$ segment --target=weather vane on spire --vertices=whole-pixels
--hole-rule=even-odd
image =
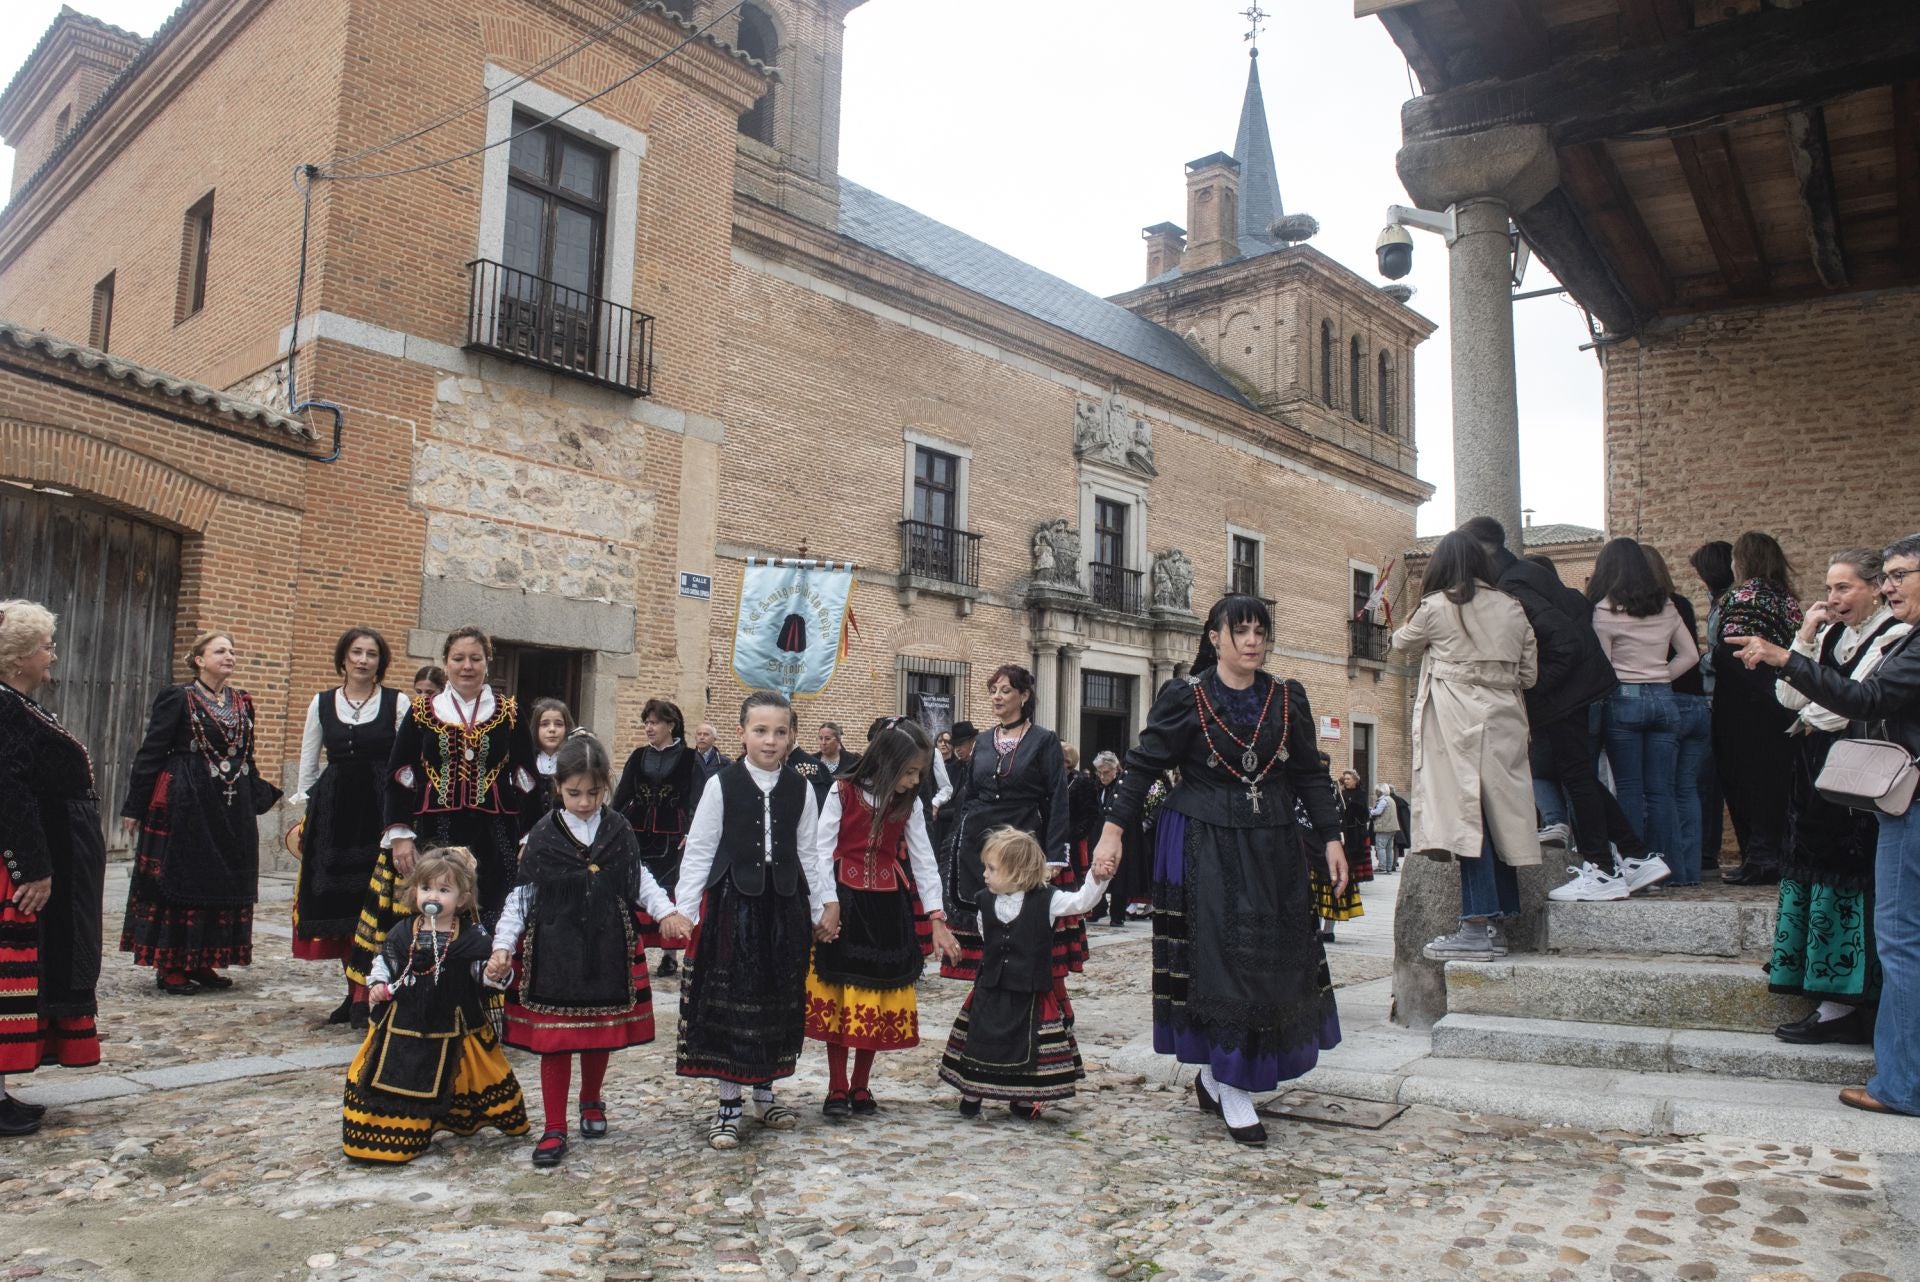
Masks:
[[[1260,7],[1258,0],[1254,0],[1249,9],[1240,14],[1249,21],[1250,28],[1244,39],[1253,44],[1256,54],[1258,37],[1263,24],[1270,15]]]

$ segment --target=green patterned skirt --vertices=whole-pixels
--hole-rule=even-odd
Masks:
[[[1871,1007],[1878,1001],[1882,978],[1872,928],[1872,895],[1867,891],[1840,888],[1819,882],[1785,879],[1779,885],[1776,937],[1768,969],[1769,988],[1772,992]]]

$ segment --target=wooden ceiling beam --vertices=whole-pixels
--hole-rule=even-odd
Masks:
[[[1673,144],[1722,278],[1733,295],[1764,293],[1770,274],[1729,131],[1718,130],[1674,139]]]
[[[1694,11],[1690,0],[1621,0],[1621,33],[1623,46],[1631,48],[1657,45],[1680,37],[1694,28]]]
[[[1518,77],[1545,67],[1550,57],[1547,31],[1536,10],[1521,0],[1455,0],[1464,21],[1493,71],[1504,78]]]
[[[1403,141],[1410,142],[1476,132],[1502,125],[1537,123],[1548,126],[1558,146],[1622,136],[1639,130],[1679,127],[1722,114],[1799,101],[1822,101],[1845,92],[1899,81],[1920,80],[1920,22],[1913,21],[1913,0],[1850,0],[1785,9],[1771,8],[1694,29],[1658,45],[1576,55],[1519,78],[1432,91],[1402,106]]]
[[[1447,89],[1451,83],[1446,74],[1445,65],[1423,13],[1416,8],[1407,7],[1380,11],[1377,16],[1403,54],[1418,79],[1423,94],[1432,94]]]
[[[1595,142],[1559,150],[1561,185],[1567,190],[1594,240],[1606,254],[1622,285],[1640,311],[1654,311],[1667,306],[1674,297],[1671,278],[1655,243],[1604,144]]]
[[[1893,85],[1893,134],[1896,165],[1895,180],[1899,253],[1902,270],[1910,278],[1920,275],[1920,82],[1911,80]]]
[[[1638,305],[1620,283],[1606,258],[1594,245],[1565,188],[1557,188],[1533,206],[1512,216],[1524,239],[1559,282],[1615,336],[1636,333],[1652,311]]]
[[[1791,159],[1799,186],[1802,207],[1806,218],[1811,262],[1820,281],[1830,289],[1842,289],[1849,283],[1846,261],[1840,238],[1838,206],[1824,108],[1814,106],[1789,113],[1786,123]]]

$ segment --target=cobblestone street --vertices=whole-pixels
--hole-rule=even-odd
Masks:
[[[935,980],[922,985],[923,1047],[879,1062],[880,1117],[835,1125],[818,1118],[825,1066],[814,1046],[786,1097],[804,1109],[801,1129],[781,1136],[750,1128],[738,1152],[715,1154],[703,1142],[708,1090],[670,1076],[675,980],[656,983],[663,1039],[615,1057],[608,1093],[613,1136],[574,1149],[560,1170],[535,1173],[527,1139],[442,1140],[404,1170],[356,1168],[339,1155],[339,1081],[353,1038],[316,1022],[337,998],[330,973],[287,957],[285,903],[261,905],[255,964],[224,997],[161,998],[116,954],[102,992],[107,1063],[83,1073],[46,1072],[14,1084],[57,1109],[43,1134],[0,1149],[0,1277],[12,1279],[501,1279],[880,1278],[1019,1279],[1669,1279],[1865,1282],[1914,1279],[1915,1159],[1767,1143],[1764,1137],[1650,1141],[1414,1107],[1378,1131],[1273,1119],[1265,1152],[1236,1149],[1187,1096],[1131,1071],[1147,1029],[1148,928],[1094,928],[1095,957],[1074,987],[1089,1078],[1080,1097],[1031,1125],[993,1114],[968,1124],[932,1070],[961,987]],[[1332,958],[1350,1025],[1383,1000],[1394,878],[1367,888],[1372,917],[1343,927]],[[514,1056],[537,1123],[537,1070]]]

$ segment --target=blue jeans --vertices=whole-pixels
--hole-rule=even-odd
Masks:
[[[1687,886],[1700,884],[1703,846],[1703,819],[1702,798],[1704,774],[1711,765],[1711,706],[1706,696],[1679,694],[1673,696],[1676,709],[1677,756],[1674,789],[1676,821],[1676,842],[1664,852],[1672,873],[1669,886]]]
[[[1920,806],[1899,817],[1881,816],[1875,868],[1875,931],[1884,980],[1874,1041],[1876,1070],[1866,1087],[1875,1099],[1904,1113],[1920,1115]]]
[[[1676,850],[1678,840],[1675,786],[1678,764],[1678,710],[1670,685],[1665,683],[1622,683],[1608,699],[1606,734],[1607,753],[1613,769],[1616,795],[1628,821],[1644,836],[1650,849],[1665,856]]]
[[[1519,897],[1516,870],[1498,858],[1489,839],[1483,839],[1482,851],[1479,858],[1456,860],[1460,868],[1461,918],[1509,918],[1519,915]]]

